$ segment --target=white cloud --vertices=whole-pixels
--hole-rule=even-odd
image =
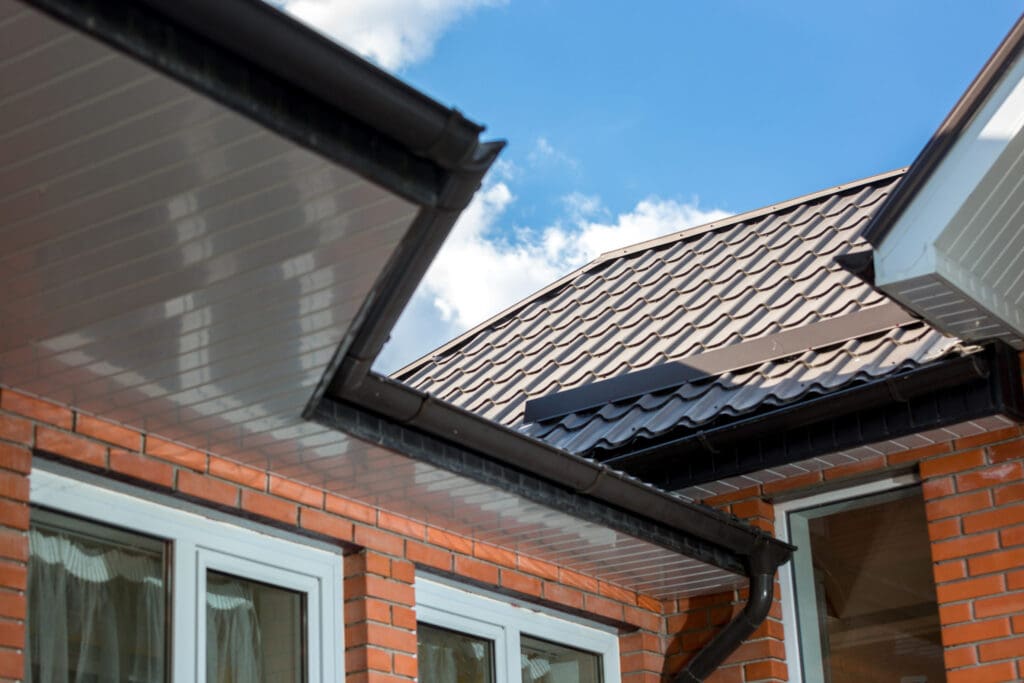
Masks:
[[[505,4],[503,0],[285,0],[282,5],[289,13],[386,69],[396,70],[429,57],[437,41],[446,29],[459,18],[479,7]]]
[[[632,210],[612,218],[597,197],[575,194],[563,198],[568,214],[566,221],[541,230],[522,229],[513,233],[515,240],[496,235],[499,222],[515,198],[505,181],[488,183],[476,196],[459,219],[392,334],[392,339],[375,366],[382,372],[393,371],[606,252],[724,217],[728,212],[700,208],[697,201],[683,202],[652,197],[640,201]],[[594,219],[598,216],[610,218],[604,222]]]
[[[578,169],[578,162],[563,151],[553,146],[547,138],[542,136],[536,139],[533,147],[527,156],[528,161],[534,166],[557,165],[564,166],[574,170]]]

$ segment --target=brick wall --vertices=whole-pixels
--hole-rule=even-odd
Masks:
[[[988,683],[1024,680],[1024,439],[1019,427],[1013,427],[776,481],[707,499],[705,503],[716,506],[771,532],[775,519],[771,498],[779,494],[811,494],[824,483],[858,482],[869,476],[914,469],[920,474],[929,528],[948,683]],[[677,671],[744,603],[741,591],[683,601],[666,610],[668,633],[682,632],[668,643],[666,675]],[[781,623],[780,589],[766,624],[721,669],[708,679],[709,683],[751,683],[755,681],[786,681],[788,674]]]
[[[396,683],[415,679],[416,653],[414,577],[417,567],[450,573],[513,596],[618,625],[622,630],[620,661],[624,683],[652,683],[661,676],[664,639],[663,602],[526,555],[478,541],[204,452],[9,389],[0,388],[0,673],[0,681],[17,680],[23,674],[23,660],[28,510],[28,478],[33,447],[75,464],[79,464],[191,500],[318,535],[350,550],[345,562],[346,672],[353,683]]]

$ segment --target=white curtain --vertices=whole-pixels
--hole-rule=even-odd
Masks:
[[[101,682],[160,683],[164,680],[165,618],[165,597],[162,562],[156,557],[94,542],[84,543],[77,536],[49,530],[31,529],[30,536],[29,604],[27,657],[31,664],[25,676],[28,683],[97,683]]]
[[[207,683],[258,683],[263,681],[262,662],[262,639],[251,587],[243,583],[214,581],[208,578],[206,627],[207,661]]]
[[[418,649],[419,680],[423,683],[482,683],[490,680],[490,669],[491,665],[488,649],[484,643],[460,634],[439,629],[430,629],[429,642],[421,637]]]

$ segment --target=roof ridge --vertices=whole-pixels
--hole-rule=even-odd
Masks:
[[[588,265],[595,264],[652,249],[688,238],[698,236],[716,230],[732,227],[738,224],[807,203],[817,199],[852,190],[902,175],[908,170],[906,166],[865,178],[816,191],[774,204],[762,207],[700,225],[691,227],[652,239],[603,253]]]
[[[527,296],[426,354],[391,373],[391,377],[398,379],[417,370],[433,359],[443,355],[464,344],[478,333],[500,322],[532,302],[540,300],[583,274],[607,265],[609,261],[715,230],[723,229],[747,221],[809,202],[815,199],[854,189],[899,176],[906,171],[907,166],[853,181],[827,188],[777,203],[701,225],[692,227],[663,236],[604,253],[541,289]]]

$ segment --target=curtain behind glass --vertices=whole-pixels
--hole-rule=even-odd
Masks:
[[[166,603],[162,550],[151,550],[153,541],[139,538],[139,544],[122,542],[129,534],[109,530],[120,542],[102,538],[103,527],[69,522],[77,526],[88,526],[89,534],[34,523],[29,533],[30,551],[28,586],[28,620],[26,652],[26,681],[33,683],[88,683],[114,681],[133,683],[161,683],[165,681]]]
[[[420,683],[492,683],[494,670],[493,643],[488,640],[422,623],[418,623],[418,663]]]
[[[303,596],[296,592],[208,570],[206,604],[206,654],[208,683],[301,683],[305,681],[304,658],[305,619],[303,612]]]

